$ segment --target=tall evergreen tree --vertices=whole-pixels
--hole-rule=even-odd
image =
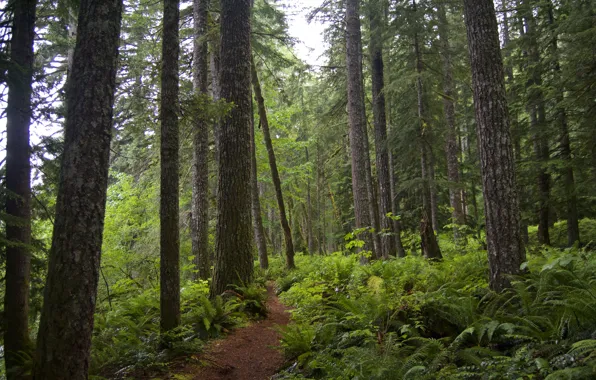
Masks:
[[[509,126],[503,64],[500,51],[497,21],[492,0],[464,0],[464,6],[469,52],[471,61],[473,88],[483,185],[488,253],[490,275],[489,284],[492,289],[499,291],[511,285],[508,275],[520,273],[520,264],[525,260],[525,251],[520,232],[520,218],[515,181],[514,161]]]
[[[257,246],[260,267],[263,269],[268,269],[268,260],[266,240],[261,213],[261,207],[258,180],[256,153],[256,146],[254,124],[254,118],[251,118],[251,193],[252,203],[251,201],[252,210],[253,226],[256,246]]]
[[[37,344],[34,373],[34,380],[87,380],[88,374],[89,358],[99,272],[105,209],[114,98],[122,6],[122,0],[81,0],[79,12],[77,40],[73,58],[73,64],[66,91],[66,103],[67,109],[64,148],[61,160],[61,170],[53,237]]]
[[[179,235],[179,133],[178,129],[179,99],[179,71],[178,67],[179,53],[179,0],[164,0],[162,51],[161,91],[160,113],[161,129],[161,145],[160,228],[160,296],[161,328],[162,332],[168,331],[180,325],[180,284],[179,261],[180,240]]]
[[[250,142],[251,110],[251,46],[250,42],[251,28],[251,0],[221,0],[221,11],[220,90],[220,97],[233,104],[233,108],[222,122],[218,140],[219,156],[218,208],[217,217],[215,270],[211,290],[211,296],[219,295],[231,284],[248,284],[252,279],[253,271],[252,248],[252,229],[250,186],[251,168]]]
[[[31,212],[30,201],[31,197],[30,178],[31,167],[30,162],[29,131],[32,113],[32,104],[31,100],[34,56],[34,30],[36,15],[37,0],[10,1],[13,15],[12,36],[10,47],[10,65],[8,69],[8,99],[6,109],[7,144],[6,149],[6,238],[8,242],[6,249],[6,282],[4,304],[4,338],[5,366],[8,379],[21,379],[23,375],[22,359],[25,354],[31,351],[29,333],[29,289],[31,254],[30,250],[31,236]]]
[[[210,277],[210,267],[208,237],[208,229],[209,217],[208,213],[209,177],[208,157],[209,153],[209,124],[202,116],[202,110],[198,110],[200,114],[195,115],[195,122],[193,132],[193,156],[192,179],[191,230],[192,250],[198,278],[206,280]],[[193,88],[196,96],[206,98],[208,90],[208,42],[207,38],[208,26],[208,12],[209,0],[194,0],[193,6],[194,26]]]

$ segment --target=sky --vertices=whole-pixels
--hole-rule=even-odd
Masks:
[[[325,60],[322,56],[325,50],[325,45],[323,39],[323,34],[325,26],[316,20],[314,20],[309,24],[306,18],[308,14],[312,9],[321,5],[324,0],[283,0],[282,3],[285,7],[287,13],[289,28],[289,32],[291,36],[301,41],[295,46],[296,55],[310,65],[325,65]]]

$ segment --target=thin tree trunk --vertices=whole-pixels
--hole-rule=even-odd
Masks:
[[[556,112],[557,119],[559,123],[560,143],[560,153],[564,164],[563,173],[565,194],[567,206],[567,227],[568,247],[580,241],[579,220],[577,204],[577,196],[575,187],[574,172],[571,159],[571,148],[569,131],[566,111],[563,104],[564,100],[564,90],[561,86],[556,94],[557,107]],[[555,35],[551,44],[551,48],[554,59],[554,70],[556,77],[560,77],[561,70],[560,68],[557,43],[558,39],[558,35]],[[551,27],[555,24],[552,2],[548,2],[548,9],[549,23]]]
[[[307,178],[307,224],[308,246],[309,254],[312,255],[315,251],[313,231],[312,211],[311,188],[311,176],[309,171]],[[305,147],[306,161],[308,163],[310,162],[309,158],[308,147]]]
[[[444,4],[439,4],[438,9],[439,26],[438,30],[441,42],[441,54],[443,62],[443,109],[445,117],[446,125],[445,149],[447,157],[447,165],[448,179],[450,183],[449,192],[453,223],[459,225],[465,225],[465,218],[463,210],[460,182],[459,146],[457,140],[455,105],[455,95],[453,77],[453,66],[451,56],[451,49],[449,39],[449,27]],[[454,229],[456,239],[458,239],[458,228]]]
[[[195,279],[206,280],[210,278],[210,264],[208,237],[208,229],[209,217],[208,213],[209,203],[209,122],[202,117],[204,110],[196,110],[193,134],[193,160],[192,173],[191,230],[192,252],[196,271]],[[194,32],[193,79],[193,89],[196,96],[206,101],[208,90],[208,47],[206,38],[208,30],[207,24],[209,0],[194,0],[193,6]]]
[[[257,100],[258,112],[263,133],[265,144],[267,149],[270,168],[279,210],[281,224],[284,234],[286,254],[286,266],[289,270],[295,268],[294,257],[294,249],[291,230],[290,226],[286,217],[286,213],[281,186],[281,181],[279,175],[274,151],[271,139],[265,105],[255,65],[253,60],[251,60],[252,79],[255,97]]]
[[[251,190],[253,226],[256,246],[257,246],[260,267],[263,269],[268,269],[268,259],[266,242],[261,213],[261,208],[259,194],[258,179],[256,153],[256,144],[254,126],[254,119],[251,119]]]
[[[12,3],[13,20],[10,56],[10,64],[8,68],[8,97],[6,111],[6,211],[8,218],[4,219],[6,224],[6,267],[4,309],[4,344],[6,376],[8,380],[23,378],[25,369],[21,366],[23,354],[31,354],[32,349],[29,333],[29,290],[31,254],[30,250],[31,236],[31,199],[30,176],[31,168],[30,161],[29,132],[32,113],[31,102],[34,56],[34,31],[37,0],[23,0]]]
[[[397,193],[395,188],[396,184],[396,180],[394,172],[394,165],[393,163],[394,159],[393,154],[389,151],[389,166],[390,182],[391,204],[391,211],[394,217],[396,217],[400,214],[399,209],[399,205],[397,197]],[[392,222],[394,227],[396,248],[397,257],[405,257],[405,250],[401,238],[401,224],[400,220],[393,219]]]
[[[64,149],[61,160],[61,171],[52,244],[44,295],[44,300],[38,336],[33,376],[35,380],[87,380],[99,272],[108,177],[110,143],[113,124],[113,106],[116,83],[117,60],[122,8],[122,0],[81,0],[79,14],[77,41],[73,59],[73,66],[66,92],[67,115],[66,119]]]
[[[389,156],[387,142],[387,133],[386,110],[384,90],[384,75],[382,23],[380,19],[382,12],[379,0],[372,2],[369,14],[370,26],[370,48],[372,76],[372,92],[375,138],[376,162],[379,196],[381,226],[383,233],[381,240],[383,256],[386,260],[389,255],[396,256],[400,254],[396,245],[395,230],[392,220],[386,215],[392,212]]]
[[[160,326],[162,333],[171,330],[180,325],[180,288],[179,255],[180,246],[179,231],[179,141],[178,121],[179,85],[178,67],[179,45],[179,0],[164,0],[162,52],[162,67],[160,117],[161,121],[161,166],[160,209],[160,306],[161,315]]]
[[[370,163],[367,152],[367,139],[365,110],[363,101],[362,58],[361,35],[359,13],[359,0],[346,0],[346,48],[349,127],[352,173],[352,185],[356,225],[358,229],[372,227],[373,218],[371,214],[371,202],[369,190],[370,173],[366,174]],[[365,249],[372,250],[375,258],[373,239],[369,231],[362,232],[362,238],[365,242]],[[367,258],[363,255],[360,263],[367,263]]]
[[[214,275],[210,293],[212,297],[221,294],[231,285],[241,285],[251,283],[253,276],[251,199],[250,194],[251,169],[250,132],[252,115],[251,110],[251,46],[250,42],[251,28],[251,0],[221,0],[221,19],[220,84],[221,98],[235,105],[222,122],[222,127],[219,131],[219,163],[218,206],[216,236],[216,255]]]
[[[514,162],[507,110],[507,102],[504,81],[504,70],[499,45],[498,27],[494,7],[493,0],[464,0],[465,16],[472,73],[472,79],[483,187],[489,267],[489,285],[493,290],[500,291],[511,285],[509,276],[520,273],[520,265],[525,259],[524,245],[520,233],[520,217],[516,187]]]
[[[430,172],[429,151],[427,136],[429,132],[429,128],[426,114],[426,107],[424,102],[422,77],[423,65],[421,57],[421,53],[417,33],[414,36],[414,46],[416,61],[416,66],[417,76],[416,80],[417,96],[418,114],[420,125],[421,162],[422,190],[421,192],[423,204],[422,211],[422,219],[420,225],[421,243],[423,256],[430,259],[441,259],[442,255],[434,231],[432,223],[432,205],[430,184],[431,180]],[[415,0],[413,6],[415,13],[417,9]]]

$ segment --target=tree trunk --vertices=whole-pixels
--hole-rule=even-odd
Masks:
[[[117,60],[122,8],[122,0],[81,0],[79,14],[78,31],[72,70],[66,92],[67,118],[66,116],[64,150],[61,160],[61,171],[53,236],[35,359],[34,380],[87,380],[89,358],[99,272],[106,199],[114,96],[116,85]]]
[[[216,256],[214,277],[211,287],[211,296],[220,295],[231,284],[241,285],[251,283],[253,275],[251,199],[250,194],[251,167],[250,132],[252,115],[251,110],[251,47],[250,43],[251,27],[251,0],[221,0],[221,17],[220,84],[221,98],[235,105],[222,122],[222,127],[219,132],[219,171],[218,194],[218,214],[216,232]]]
[[[6,227],[6,267],[4,309],[4,345],[6,374],[8,380],[24,378],[24,369],[21,365],[23,353],[30,354],[32,350],[28,325],[30,268],[31,254],[30,250],[31,236],[31,212],[30,201],[31,197],[30,178],[31,167],[30,162],[29,131],[32,113],[31,102],[34,56],[34,31],[37,0],[23,0],[12,3],[13,19],[10,58],[10,64],[8,68],[8,98],[6,112],[7,145],[6,150],[6,212],[9,217],[5,219]]]
[[[356,226],[359,229],[372,227],[371,202],[368,182],[371,176],[367,172],[368,168],[367,163],[366,119],[363,98],[364,92],[362,74],[362,57],[361,36],[359,14],[359,0],[347,0],[346,5],[346,52],[349,130],[352,170],[352,185]],[[370,231],[362,232],[362,238],[365,242],[365,249],[373,250],[373,257],[375,257],[372,237]],[[367,261],[366,256],[361,256],[361,264]]]
[[[542,84],[542,74],[539,48],[537,38],[537,27],[533,12],[532,5],[525,1],[522,3],[526,8],[524,11],[524,16],[527,28],[527,32],[526,36],[529,43],[528,50],[528,57],[530,65],[529,79],[527,83],[528,109],[530,116],[530,126],[532,134],[534,152],[536,163],[537,179],[537,185],[539,193],[538,218],[538,240],[540,244],[550,245],[549,227],[550,199],[550,175],[547,171],[546,166],[550,157],[548,142],[545,131],[546,125],[546,120],[544,100],[544,95],[541,88]]]
[[[429,150],[427,137],[429,133],[428,118],[426,114],[426,106],[424,101],[422,77],[423,66],[419,44],[418,35],[414,34],[414,48],[415,52],[417,76],[416,81],[418,114],[420,125],[421,166],[422,186],[421,194],[423,203],[422,212],[422,219],[420,225],[421,243],[423,256],[430,259],[441,259],[442,255],[434,231],[432,221],[433,219],[431,185],[430,165]],[[413,3],[415,13],[417,9],[415,0]]]
[[[251,188],[252,210],[253,225],[256,247],[257,245],[260,268],[264,269],[268,269],[268,259],[266,242],[261,213],[261,208],[259,194],[258,179],[256,155],[256,144],[254,128],[254,119],[251,118]]]
[[[520,232],[520,215],[516,187],[514,163],[509,124],[502,58],[500,53],[497,21],[492,0],[464,0],[465,16],[472,73],[472,80],[483,186],[490,277],[489,284],[492,289],[498,291],[510,286],[510,280],[508,276],[520,273],[520,265],[525,259],[525,251]]]
[[[449,37],[449,27],[444,4],[439,4],[438,9],[439,26],[438,30],[441,42],[441,54],[443,62],[443,109],[445,117],[446,125],[445,149],[447,158],[447,165],[448,179],[450,183],[449,191],[450,201],[450,205],[452,209],[452,220],[454,224],[461,225],[465,225],[465,219],[462,202],[462,191],[460,185],[459,145],[457,139],[457,133],[455,107],[455,95],[453,77],[453,68],[451,56]],[[458,233],[457,228],[454,230],[456,239],[458,239]]]
[[[308,246],[309,254],[312,255],[315,250],[314,238],[313,233],[312,209],[311,190],[311,174],[309,171],[307,178],[307,224]],[[310,162],[309,158],[308,147],[305,147],[306,161],[308,163]]]
[[[210,268],[208,236],[208,229],[209,217],[208,212],[209,204],[208,200],[209,194],[209,168],[208,164],[209,148],[209,122],[203,118],[204,110],[196,110],[193,134],[192,196],[191,213],[192,217],[191,234],[193,260],[196,272],[195,279],[206,280],[210,278]],[[208,91],[208,47],[206,38],[208,29],[207,23],[209,0],[194,0],[193,8],[194,32],[193,79],[193,89],[196,96],[206,99]]]
[[[395,231],[392,221],[387,215],[392,212],[390,176],[389,171],[389,158],[387,140],[386,108],[384,90],[384,75],[382,23],[380,19],[382,11],[378,0],[372,2],[369,14],[370,24],[370,47],[372,78],[372,97],[374,121],[375,139],[376,163],[380,205],[380,219],[383,232],[381,239],[383,256],[385,260],[390,255],[395,256],[399,255],[394,237]]]
[[[286,255],[286,266],[289,270],[295,268],[294,257],[294,249],[291,230],[290,226],[286,217],[286,213],[281,186],[281,182],[278,171],[275,155],[272,144],[264,101],[254,61],[251,60],[252,79],[255,97],[257,101],[258,111],[260,119],[260,124],[262,128],[264,139],[267,150],[269,163],[277,201],[278,205],[281,224],[284,235]]]
[[[399,206],[398,202],[396,188],[395,190],[396,183],[393,160],[394,160],[393,154],[389,151],[389,165],[390,183],[391,205],[391,211],[394,217],[396,217],[400,214],[399,210]],[[393,219],[392,222],[394,227],[396,248],[397,257],[405,257],[405,250],[401,238],[401,224],[400,220]]]
[[[160,287],[161,332],[166,332],[180,325],[180,289],[179,256],[180,243],[179,238],[179,165],[178,99],[179,91],[178,67],[179,45],[179,0],[164,0],[162,52],[161,107],[160,113],[161,125],[161,161],[160,216]]]
[[[577,198],[575,186],[574,173],[571,158],[571,148],[568,124],[566,111],[563,104],[564,100],[564,88],[561,86],[556,94],[557,107],[556,114],[559,125],[560,141],[560,151],[564,166],[562,170],[567,208],[567,227],[568,247],[580,241],[579,221],[577,205]],[[551,46],[552,53],[554,57],[554,71],[558,79],[561,71],[559,61],[557,41],[559,37],[555,34]],[[555,23],[552,3],[548,2],[548,8],[549,24],[553,27]]]

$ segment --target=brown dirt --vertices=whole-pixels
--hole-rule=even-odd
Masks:
[[[268,315],[265,320],[257,321],[246,327],[234,331],[223,339],[211,342],[203,354],[198,355],[197,359],[207,365],[203,367],[187,364],[181,372],[184,379],[203,380],[266,380],[278,372],[282,367],[285,361],[283,355],[278,349],[280,335],[274,328],[279,325],[287,325],[290,317],[285,306],[280,303],[272,287],[268,286],[268,299],[267,303]]]

